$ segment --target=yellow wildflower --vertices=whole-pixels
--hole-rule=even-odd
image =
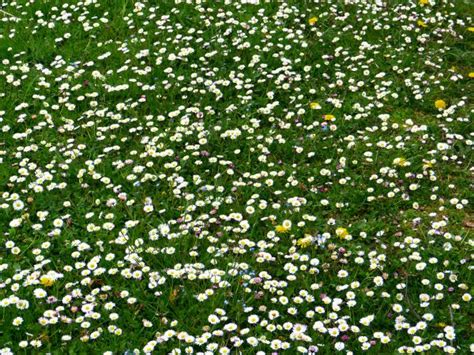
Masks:
[[[410,164],[406,159],[402,157],[398,157],[393,160],[393,164],[396,165],[403,167],[411,165]]]
[[[340,227],[336,229],[336,235],[342,239],[347,239],[347,238],[349,235],[349,233],[347,229],[342,227]]]
[[[474,78],[474,72],[470,72],[468,75],[469,78]]]
[[[326,114],[325,116],[324,114],[324,119],[327,121],[333,121],[335,118],[335,116],[331,114]]]
[[[275,231],[278,233],[286,233],[289,229],[285,227],[282,225],[278,225],[275,227]]]
[[[419,3],[421,5],[425,5],[429,4],[429,0],[420,0]]]
[[[424,160],[422,161],[424,162],[423,167],[425,169],[429,169],[433,167],[433,165],[432,161]]]
[[[444,110],[447,106],[446,102],[444,100],[440,99],[439,99],[435,101],[435,106],[437,109],[441,109]]]
[[[312,242],[312,237],[310,235],[306,235],[304,238],[300,238],[297,242],[297,245],[301,247],[301,248],[305,248],[309,246]]]
[[[290,220],[284,220],[281,225],[277,225],[275,229],[277,233],[284,233],[288,232],[291,228],[292,224]]]
[[[468,27],[468,31],[473,32],[474,32],[474,27]]]
[[[311,26],[315,24],[318,20],[318,18],[316,17],[311,17],[308,22]]]
[[[310,106],[310,108],[314,110],[316,109],[320,109],[321,107],[319,103],[317,102],[311,102],[309,106]]]
[[[55,281],[54,279],[48,276],[45,275],[40,278],[40,283],[44,286],[49,287],[53,285]]]
[[[427,24],[422,20],[418,20],[417,22],[418,26],[423,27],[427,27]]]

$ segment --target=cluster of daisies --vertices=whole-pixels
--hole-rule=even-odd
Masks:
[[[372,1],[350,0],[264,2],[254,1],[183,1],[32,0],[3,2],[0,16],[0,354],[33,353],[142,354],[316,354],[469,353],[472,307],[473,216],[470,198],[472,143],[470,90],[474,74],[466,59],[474,36],[474,21],[465,2],[448,0]]]

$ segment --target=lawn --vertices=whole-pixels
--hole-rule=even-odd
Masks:
[[[465,0],[351,0],[247,1],[16,0],[0,3],[0,354],[322,354],[469,353],[474,351],[472,292],[472,273],[474,213],[472,208],[474,53],[474,5]]]

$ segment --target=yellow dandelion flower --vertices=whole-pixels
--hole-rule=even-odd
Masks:
[[[48,276],[45,275],[40,278],[40,282],[43,286],[48,287],[52,286],[54,284],[55,280],[52,278]]]
[[[297,240],[297,245],[301,247],[301,248],[305,248],[312,244],[312,237],[309,235],[307,235],[303,238],[301,238]]]
[[[327,114],[323,116],[324,118],[324,120],[329,121],[333,121],[335,118],[335,116],[331,114]]]
[[[468,31],[473,32],[474,32],[474,27],[468,27]]]
[[[429,0],[420,0],[419,3],[419,4],[423,6],[424,5],[425,5],[429,4]]]
[[[278,233],[284,233],[288,232],[289,229],[287,228],[282,225],[278,225],[275,227],[275,231]]]
[[[422,20],[418,20],[417,23],[418,26],[423,27],[427,27],[427,24]]]
[[[424,160],[423,163],[424,161],[423,168],[425,169],[429,169],[433,167],[433,163],[430,161]]]
[[[469,78],[474,78],[474,72],[470,72],[468,75]]]
[[[403,157],[398,157],[393,160],[393,164],[396,165],[397,165],[402,167],[407,166],[411,164]]]
[[[340,227],[336,229],[336,234],[339,238],[344,239],[346,239],[349,235],[349,233],[347,229],[342,227]]]
[[[446,102],[444,100],[440,99],[439,99],[435,101],[435,106],[437,109],[441,109],[444,110],[447,106]]]
[[[311,102],[309,105],[311,109],[316,110],[316,109],[320,109],[321,107],[319,103],[317,102]]]
[[[318,20],[319,19],[315,16],[316,17],[311,17],[308,21],[308,22],[311,26],[315,24]]]

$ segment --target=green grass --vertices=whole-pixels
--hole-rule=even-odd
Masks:
[[[0,231],[0,352],[69,354],[194,353],[290,354],[301,353],[393,354],[406,352],[468,354],[472,349],[472,206],[472,175],[473,9],[467,1],[434,1],[424,5],[418,2],[388,1],[381,7],[369,2],[309,1],[268,2],[257,5],[213,2],[203,4],[121,0],[71,1],[36,0],[5,3],[0,6]],[[444,100],[446,108],[435,108],[436,100]],[[319,102],[321,109],[311,109],[310,103]]]

